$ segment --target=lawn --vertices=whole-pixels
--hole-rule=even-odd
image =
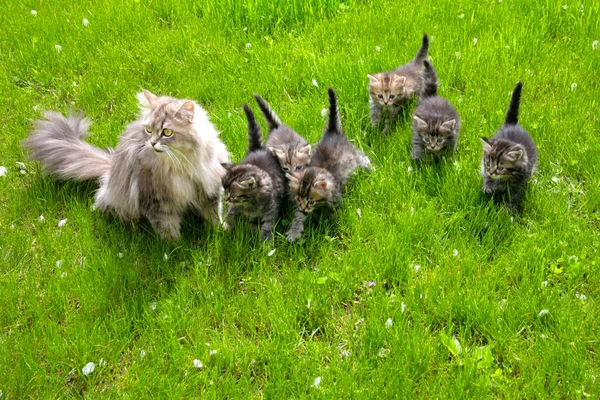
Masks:
[[[463,0],[457,1],[263,0],[147,1],[14,1],[0,1],[0,164],[7,170],[0,183],[0,398],[396,398],[600,398],[600,184],[600,83],[600,3],[592,1]],[[160,241],[147,223],[125,224],[93,209],[94,183],[57,182],[46,176],[19,145],[44,110],[84,112],[93,122],[89,141],[98,147],[115,146],[121,130],[138,115],[135,93],[145,88],[159,94],[195,99],[206,108],[236,162],[242,159],[247,145],[244,102],[259,112],[251,94],[260,93],[286,123],[316,144],[325,125],[328,85],[336,89],[346,135],[373,160],[375,171],[354,176],[340,210],[311,217],[302,240],[289,245],[284,235],[292,210],[279,223],[274,241],[263,245],[247,223],[227,233],[188,215],[179,242]],[[418,167],[410,159],[410,117],[384,137],[370,125],[366,74],[392,69],[414,57],[425,31],[431,36],[430,58],[440,78],[440,93],[455,105],[464,124],[455,157],[441,164]],[[525,194],[523,213],[514,215],[490,203],[481,193],[481,136],[491,136],[501,125],[516,82],[523,81],[520,121],[537,143],[541,163]]]

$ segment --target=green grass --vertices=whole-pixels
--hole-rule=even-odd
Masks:
[[[573,398],[600,397],[600,329],[598,251],[600,244],[599,84],[600,50],[591,46],[600,36],[600,4],[589,0],[578,2],[514,1],[271,1],[126,1],[60,2],[0,1],[0,130],[0,162],[9,172],[0,181],[0,387],[2,399],[91,397],[169,398]],[[284,121],[316,143],[325,121],[320,111],[327,106],[326,86],[337,89],[346,134],[372,158],[377,168],[370,176],[360,172],[352,182],[340,211],[309,222],[303,241],[290,246],[282,235],[263,247],[246,224],[224,233],[188,216],[180,243],[158,241],[147,223],[126,225],[92,210],[95,184],[58,183],[44,176],[19,145],[43,110],[83,110],[93,121],[91,143],[113,147],[121,130],[137,113],[135,93],[144,87],[160,94],[196,99],[207,109],[236,161],[242,158],[247,143],[242,103],[253,105],[252,92],[261,93]],[[440,77],[442,95],[456,105],[464,124],[456,157],[445,165],[416,169],[409,158],[410,128],[406,122],[385,138],[370,129],[366,74],[395,67],[415,56],[424,31],[432,38],[430,55]],[[480,194],[480,136],[490,136],[501,124],[513,87],[521,79],[524,83],[520,121],[538,143],[541,164],[526,192],[523,215],[514,217],[488,203]],[[94,372],[85,377],[81,370],[88,361],[97,364]],[[15,162],[26,162],[27,174],[20,174]],[[203,369],[194,368],[194,359],[202,360]]]

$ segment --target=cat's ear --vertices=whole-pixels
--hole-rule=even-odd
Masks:
[[[233,164],[229,163],[221,163],[221,165],[225,170],[230,171],[233,166]]]
[[[483,145],[483,151],[486,152],[486,153],[491,151],[492,147],[492,143],[490,139],[489,138],[481,137],[481,138]]]
[[[329,186],[329,181],[326,179],[323,178],[316,180],[313,185],[313,187],[318,188],[324,190],[328,188]]]
[[[256,187],[256,181],[254,177],[250,177],[250,178],[240,182],[240,185],[245,188],[252,188]]]
[[[311,145],[310,144],[306,144],[298,149],[297,152],[304,155],[309,156],[310,154],[311,149]]]
[[[268,149],[271,154],[279,159],[280,159],[284,158],[285,154],[283,150],[279,148],[275,147],[268,147]]]
[[[402,85],[404,84],[406,80],[406,76],[401,76],[394,74],[392,74],[392,82],[396,84]]]
[[[426,131],[428,127],[427,123],[422,119],[415,115],[414,114],[413,119],[417,125],[417,130],[420,131]]]
[[[158,96],[154,95],[154,94],[147,90],[143,90],[143,94],[147,101],[150,106],[152,107],[156,104],[158,100]]]
[[[514,148],[514,149],[505,153],[505,155],[510,161],[515,162],[522,160],[524,155],[524,150],[521,148]]]
[[[369,74],[367,75],[370,80],[371,85],[372,84],[380,82],[379,81],[379,79],[375,76],[371,74]]]
[[[455,119],[451,119],[451,120],[445,122],[441,124],[440,129],[445,132],[447,133],[451,133],[454,129],[456,125],[456,121]]]
[[[185,121],[191,122],[193,120],[195,107],[193,102],[191,101],[187,100],[185,101],[184,101],[176,112],[176,116],[181,119]]]

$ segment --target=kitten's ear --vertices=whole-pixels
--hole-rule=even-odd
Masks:
[[[393,79],[392,82],[398,84],[402,85],[404,84],[406,80],[406,76],[399,76],[394,74],[392,75]]]
[[[371,74],[369,74],[367,75],[370,80],[370,83],[374,84],[375,83],[379,82],[379,79],[375,76]]]
[[[230,171],[233,166],[233,164],[229,163],[221,163],[221,165],[225,170]]]
[[[278,158],[282,158],[286,155],[285,154],[280,148],[274,147],[268,147],[269,152],[274,156]]]
[[[492,143],[490,139],[489,138],[481,137],[481,139],[483,143],[483,151],[486,152],[486,153],[491,151],[492,147]]]
[[[413,119],[417,125],[417,130],[420,131],[426,131],[428,127],[427,123],[422,119],[415,115],[414,114]]]
[[[254,177],[250,177],[250,178],[241,182],[240,183],[241,186],[245,188],[254,188],[256,185],[256,181]]]
[[[524,150],[521,148],[516,148],[506,153],[505,154],[508,159],[513,162],[519,161],[523,158],[524,154]]]
[[[456,125],[456,121],[455,119],[451,119],[453,120],[446,121],[442,124],[441,125],[441,130],[447,132],[447,133],[451,133],[454,129]]]
[[[327,189],[329,185],[329,183],[327,179],[325,179],[321,178],[321,179],[316,180],[313,185],[313,187],[319,188],[323,190]]]
[[[311,145],[310,144],[306,144],[297,150],[298,153],[303,154],[307,156],[311,155],[310,154],[311,149]]]
[[[158,96],[157,96],[153,94],[149,91],[147,90],[143,90],[143,94],[146,99],[148,103],[151,107],[155,107],[154,106],[158,100]]]
[[[195,107],[193,102],[186,99],[177,111],[176,114],[182,120],[191,122],[193,120]]]

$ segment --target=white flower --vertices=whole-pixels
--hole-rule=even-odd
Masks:
[[[390,328],[394,325],[393,324],[392,318],[388,318],[385,323],[385,327],[389,329]]]
[[[307,304],[307,308],[310,309],[311,303],[311,299],[308,299]]]
[[[0,177],[5,176],[7,174],[7,170],[6,167],[2,166],[0,166]]]
[[[409,174],[413,171],[413,170],[412,166],[408,166],[407,170]]]
[[[548,281],[546,280],[542,282],[542,285],[545,287],[549,286],[548,285]]]
[[[67,219],[63,219],[59,221],[58,226],[60,228],[61,228],[66,225],[67,221]]]
[[[574,91],[577,87],[578,86],[577,83],[572,83],[571,86],[571,90]]]
[[[212,355],[210,356],[217,354],[218,351],[215,349],[213,351],[212,349],[209,353],[209,355]]]
[[[66,274],[68,273],[64,272],[62,273],[61,274],[61,278],[64,278],[68,275]]]
[[[418,264],[415,264],[414,263],[413,268],[416,274],[420,269],[422,267]]]
[[[140,353],[140,358],[143,359],[145,357],[146,353],[144,350],[141,350]]]
[[[565,11],[567,9],[567,5],[562,5],[562,7]]]
[[[465,13],[461,13],[458,17],[459,19],[463,19],[465,15],[463,14]]]
[[[60,53],[62,48],[62,46],[58,44],[56,44],[55,47],[56,51]]]
[[[587,300],[587,296],[583,294],[580,294],[578,291],[576,294],[576,298],[583,301]]]
[[[273,250],[269,251],[268,256],[270,257],[274,255],[276,251],[276,249],[271,249]]]
[[[121,252],[120,251],[117,255],[118,258],[123,258],[124,256],[125,255]]]
[[[456,58],[460,59],[461,57],[460,51],[459,53],[458,51],[456,52],[455,53]]]
[[[151,310],[155,310],[157,306],[157,302],[155,301],[153,302],[151,302],[150,307]]]
[[[36,10],[32,10],[30,11],[33,16],[37,16],[37,11]]]
[[[316,87],[318,88],[319,86],[316,80],[313,78],[312,80],[312,84]]]
[[[319,376],[314,379],[313,386],[316,388],[318,388],[321,382],[321,377]]]
[[[327,114],[327,109],[325,108],[324,107],[321,111],[322,118],[323,116],[324,118]]]
[[[387,356],[390,352],[390,350],[382,347],[378,352],[378,354],[377,354],[379,358],[386,358]]]
[[[459,251],[456,249],[454,249],[453,252],[454,257],[457,257],[459,255]]]
[[[103,366],[107,365],[107,363],[102,357],[99,361],[99,366]]]
[[[84,27],[87,27],[89,23],[89,21],[85,18],[83,18],[83,23]]]
[[[243,30],[245,33],[247,31],[247,27],[244,27]]]
[[[378,52],[382,51],[381,50],[380,46],[376,46],[376,51]]]
[[[39,223],[40,222],[43,222],[44,220],[44,216],[42,215],[41,214],[38,218]]]
[[[550,313],[549,312],[549,311],[545,309],[543,309],[539,312],[538,317],[542,317]]]
[[[362,217],[362,212],[360,208],[357,208],[357,215],[360,217]]]
[[[169,257],[165,252],[163,256],[164,261],[166,261],[170,258]]]
[[[592,43],[592,49],[595,50],[597,49],[599,42],[598,40],[594,40]]]
[[[246,43],[245,47],[246,49],[250,49],[252,45],[250,44],[252,43]]]
[[[95,367],[95,364],[92,362],[88,362],[82,369],[82,373],[86,376],[90,374],[94,371]]]
[[[198,359],[194,359],[193,362],[194,367],[199,368],[199,369],[203,367],[203,363],[199,360]]]
[[[478,39],[477,38],[473,38],[473,45],[475,46],[477,43]]]
[[[350,352],[349,351],[345,349],[341,349],[340,351],[341,355],[345,357],[349,357],[350,356]]]
[[[62,260],[57,260],[55,264],[56,268],[61,268],[62,264]]]

